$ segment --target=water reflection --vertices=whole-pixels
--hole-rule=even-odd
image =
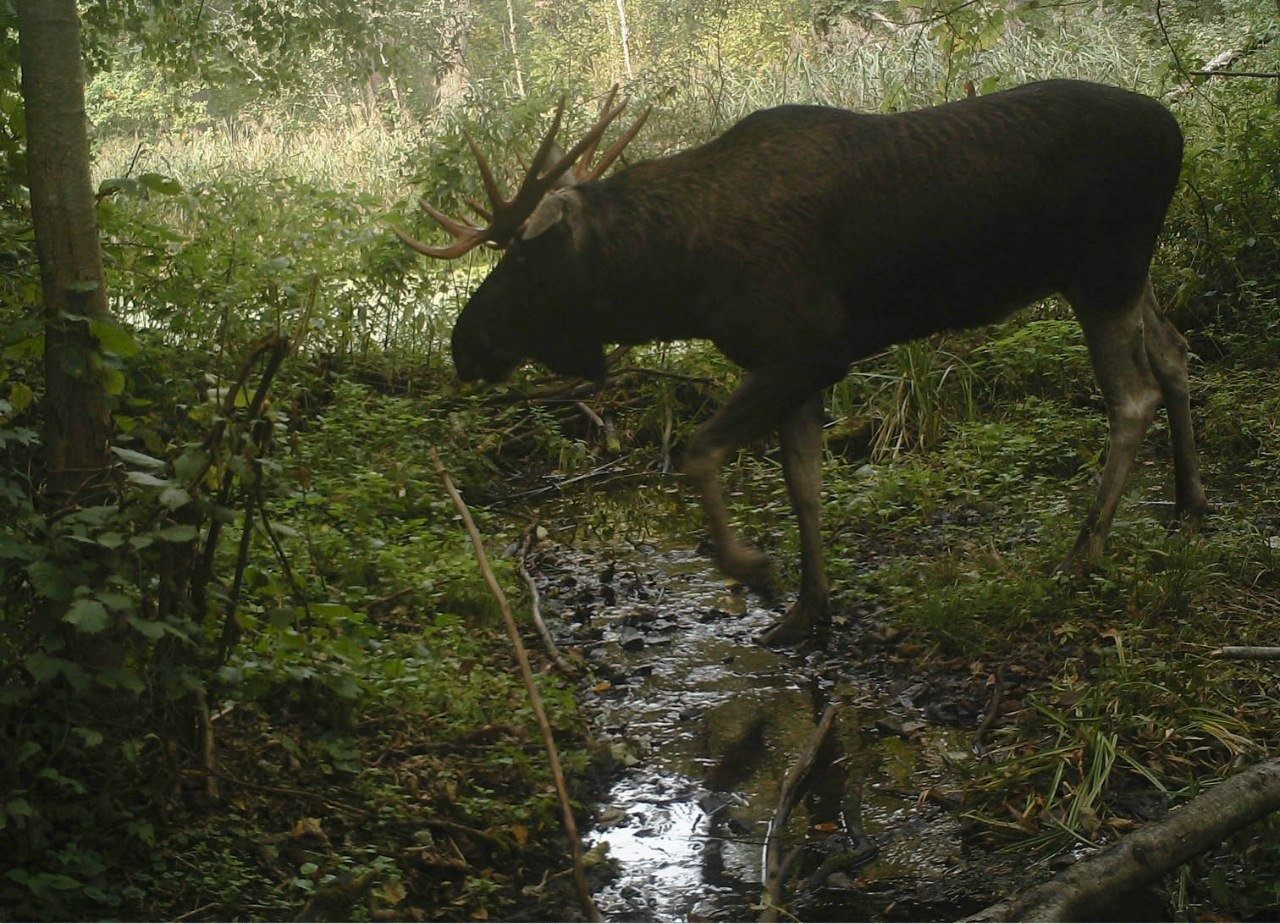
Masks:
[[[734,591],[694,551],[636,538],[587,553],[560,544],[539,565],[548,607],[567,618],[573,638],[611,683],[586,697],[586,706],[626,769],[614,785],[588,842],[607,842],[620,874],[596,896],[601,910],[612,920],[751,920],[759,914],[762,847],[783,778],[813,731],[818,717],[832,699],[845,704],[837,726],[819,752],[809,789],[786,831],[787,849],[799,844],[791,884],[801,884],[791,909],[804,917],[843,920],[952,914],[962,860],[958,826],[947,813],[917,802],[918,793],[942,781],[947,755],[964,749],[954,732],[924,726],[918,711],[893,700],[877,681],[859,676],[857,664],[771,651],[755,645],[752,639],[778,615]],[[909,736],[891,731],[911,727]]]

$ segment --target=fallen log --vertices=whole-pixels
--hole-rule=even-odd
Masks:
[[[1068,868],[1052,880],[1018,897],[992,906],[965,920],[988,922],[1031,921],[1081,921],[1107,918],[1108,911],[1121,896],[1171,871],[1241,829],[1280,809],[1280,759],[1268,760],[1233,776],[1172,811],[1167,817],[1136,830],[1104,850]]]

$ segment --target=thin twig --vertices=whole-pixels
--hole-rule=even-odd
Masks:
[[[462,520],[473,547],[477,561],[485,581],[499,606],[505,628],[515,654],[522,678],[545,743],[574,866],[574,879],[580,905],[589,921],[603,921],[592,899],[586,876],[581,847],[581,840],[551,727],[538,692],[531,666],[508,601],[491,568],[479,533],[467,507],[454,485],[437,451],[432,447],[429,452],[433,464]]]
[[[991,695],[983,718],[975,734],[972,745],[972,753],[977,757],[981,758],[987,756],[987,748],[985,742],[985,738],[999,713],[1005,684],[1004,679],[1004,669],[1002,664],[997,670]]]
[[[1214,657],[1231,660],[1280,660],[1280,647],[1258,646],[1224,646],[1209,653]]]
[[[831,731],[841,705],[834,702],[828,705],[811,736],[784,780],[780,793],[778,805],[767,829],[762,868],[763,904],[762,922],[778,921],[783,885],[789,863],[783,858],[781,834],[796,803],[802,794],[820,748]]]
[[[570,664],[558,648],[542,617],[540,605],[540,597],[536,584],[526,566],[526,559],[537,524],[536,519],[526,530],[520,547],[515,557],[517,572],[527,585],[530,595],[530,609],[531,615],[547,653],[560,671],[573,678],[580,676],[580,672]]]
[[[215,742],[205,688],[199,687],[195,695],[201,735],[201,752],[202,764],[205,775],[206,794],[211,800],[221,798],[215,768]]]
[[[1269,79],[1280,79],[1280,72],[1237,71],[1215,70],[1197,70],[1190,73],[1195,76],[1220,77],[1235,77]]]
[[[199,906],[173,918],[174,922],[186,921],[199,914],[219,906],[220,902],[215,900]]]

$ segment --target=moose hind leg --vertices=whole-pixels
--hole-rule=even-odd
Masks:
[[[1175,473],[1177,517],[1194,525],[1210,508],[1199,476],[1189,396],[1186,341],[1161,310],[1148,278],[1143,295],[1143,313],[1144,341],[1149,362],[1163,396],[1168,415]]]
[[[1144,300],[1140,297],[1130,299],[1126,308],[1084,299],[1073,299],[1073,306],[1083,328],[1093,366],[1107,409],[1109,428],[1108,446],[1097,495],[1086,517],[1074,546],[1060,570],[1071,572],[1094,570],[1100,566],[1105,540],[1141,441],[1153,420],[1162,397],[1148,360],[1143,328]]]
[[[798,598],[783,620],[765,632],[759,640],[766,645],[788,645],[808,639],[815,631],[824,632],[827,628],[829,591],[824,567],[821,531],[822,398],[819,392],[788,417],[779,429],[783,467],[791,502],[799,527],[801,576]]]
[[[722,408],[696,431],[690,443],[684,466],[685,472],[696,484],[710,526],[717,564],[725,574],[759,592],[770,592],[772,584],[772,571],[768,557],[762,551],[742,544],[730,526],[719,476],[721,466],[730,451],[777,429],[786,416],[821,384],[801,384],[784,369],[775,373],[751,372]]]

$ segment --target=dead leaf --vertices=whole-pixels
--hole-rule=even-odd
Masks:
[[[322,828],[319,818],[309,817],[301,817],[290,831],[290,838],[299,840],[313,837],[319,839],[327,845],[329,841]]]

